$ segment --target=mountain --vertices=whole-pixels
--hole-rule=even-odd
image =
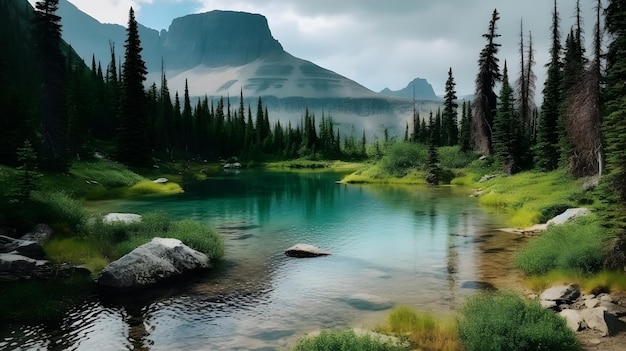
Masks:
[[[386,95],[390,96],[407,98],[421,100],[441,100],[435,93],[430,83],[426,79],[420,78],[416,78],[409,83],[406,87],[400,90],[393,91],[388,88],[383,89],[380,93]]]
[[[357,83],[335,72],[289,54],[272,35],[265,17],[259,14],[229,11],[213,11],[205,13],[189,15],[174,19],[167,30],[157,31],[140,25],[139,30],[143,49],[142,55],[149,72],[146,84],[159,83],[162,65],[164,65],[170,91],[182,94],[187,80],[190,96],[228,97],[238,97],[241,91],[248,100],[244,103],[254,106],[258,97],[262,97],[274,119],[289,120],[298,123],[305,108],[317,114],[330,113],[339,125],[344,125],[349,132],[352,123],[357,130],[366,129],[369,134],[379,134],[386,128],[399,133],[403,131],[405,121],[412,120],[413,100],[402,96],[391,96],[374,92]],[[83,13],[67,0],[60,0],[59,14],[62,18],[63,36],[86,61],[91,62],[92,53],[104,68],[111,60],[109,42],[114,42],[118,61],[123,54],[123,45],[126,35],[124,27],[112,24],[103,24]],[[420,102],[418,108],[428,109],[432,102]]]

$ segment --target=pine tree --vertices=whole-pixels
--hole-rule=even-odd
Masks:
[[[513,90],[509,82],[507,65],[505,60],[504,65],[502,83],[499,102],[496,116],[494,120],[493,145],[494,153],[501,166],[504,173],[510,175],[516,172],[517,168],[517,157],[516,151],[519,141],[517,135],[518,131],[516,114],[515,114]]]
[[[444,138],[441,142],[442,146],[452,146],[458,144],[458,103],[455,88],[456,84],[453,77],[452,68],[449,68],[448,77],[445,87],[444,108],[442,118],[442,127]]]
[[[603,125],[603,130],[605,138],[606,166],[606,180],[610,187],[624,204],[626,200],[626,98],[626,83],[626,33],[626,0],[609,0],[605,15],[606,28],[611,37],[606,55],[606,70],[604,94],[605,110]]]
[[[544,86],[543,93],[544,99],[541,111],[537,134],[537,143],[535,146],[535,162],[536,166],[545,171],[553,170],[557,167],[559,158],[559,137],[561,134],[559,131],[559,121],[561,109],[561,102],[563,97],[562,90],[562,63],[560,58],[561,50],[559,26],[559,15],[557,9],[557,1],[555,0],[554,5],[552,29],[552,36],[551,59],[547,69],[547,76]]]
[[[497,10],[494,10],[490,22],[488,32],[482,36],[487,39],[487,44],[480,54],[478,62],[479,68],[476,80],[475,94],[473,104],[472,137],[476,150],[484,154],[491,154],[492,150],[492,136],[493,120],[497,105],[497,97],[494,91],[495,84],[501,79],[501,75],[497,55],[501,44],[494,42],[500,35],[495,32],[497,28],[496,23],[500,18]]]
[[[536,121],[534,119],[535,99],[534,101],[536,78],[533,68],[535,63],[532,42],[532,35],[529,31],[528,47],[525,46],[524,41],[523,22],[520,23],[520,46],[519,50],[520,60],[520,73],[517,81],[516,90],[517,95],[516,104],[516,108],[519,114],[521,124],[525,135],[529,140],[534,138]]]
[[[18,149],[17,153],[19,176],[18,191],[17,196],[18,196],[17,200],[22,201],[29,201],[31,194],[36,188],[35,179],[40,176],[37,170],[37,159],[36,154],[29,140],[25,140],[23,146]]]
[[[432,111],[429,120],[429,129],[428,152],[427,171],[427,175],[426,180],[428,184],[435,185],[439,185],[439,176],[440,172],[439,165],[439,158],[437,146],[437,142],[435,134],[435,123],[433,119]]]
[[[67,167],[66,152],[67,142],[66,132],[65,99],[64,85],[66,76],[64,58],[60,48],[61,42],[61,17],[56,14],[58,7],[58,0],[45,0],[36,2],[36,14],[35,18],[37,43],[39,54],[39,64],[43,77],[41,97],[42,123],[42,138],[41,161],[43,166],[49,169],[57,171],[64,171]]]
[[[123,163],[134,166],[150,166],[152,161],[146,127],[146,96],[143,85],[147,74],[145,63],[141,56],[142,49],[137,25],[132,7],[129,12],[129,18],[127,30],[127,38],[125,42],[125,56],[122,74],[122,90],[119,113],[120,119],[117,141],[117,159]]]
[[[462,106],[462,111],[461,126],[459,136],[460,151],[465,152],[472,150],[471,141],[471,103],[467,103],[464,100]]]
[[[193,117],[192,110],[189,93],[188,82],[185,78],[185,83],[183,101],[183,108],[181,118],[182,118],[181,123],[182,129],[181,131],[182,147],[185,152],[189,152],[193,149],[192,146],[194,143],[192,132],[193,127]]]

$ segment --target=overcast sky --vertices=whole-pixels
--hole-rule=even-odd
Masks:
[[[372,90],[379,91],[386,87],[396,90],[403,88],[415,77],[426,78],[433,86],[437,94],[443,94],[448,68],[452,68],[459,95],[471,94],[474,89],[477,56],[486,43],[481,34],[486,33],[493,10],[497,8],[501,18],[498,22],[499,41],[502,45],[499,57],[502,63],[508,61],[510,74],[514,81],[519,71],[518,57],[520,22],[523,18],[525,37],[531,31],[537,62],[535,69],[539,81],[538,91],[542,87],[549,48],[551,17],[553,1],[547,0],[274,0],[69,0],[80,9],[102,22],[126,25],[129,7],[133,6],[139,23],[155,29],[167,29],[172,19],[186,14],[204,12],[218,9],[259,13],[267,17],[272,34],[283,46],[286,51],[297,57],[308,60],[354,80]],[[573,23],[575,0],[560,0],[558,5],[561,21],[561,32],[564,37]],[[588,46],[591,43],[595,0],[581,0]]]

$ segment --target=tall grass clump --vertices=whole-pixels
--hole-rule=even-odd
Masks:
[[[292,351],[394,351],[407,350],[406,348],[389,341],[385,341],[381,339],[365,334],[361,335],[356,333],[352,330],[344,331],[323,331],[318,336],[302,338],[296,344]]]
[[[574,284],[579,285],[584,292],[592,294],[607,293],[621,293],[626,292],[626,276],[623,271],[613,270],[603,270],[592,274],[584,272],[580,270],[558,270],[552,270],[544,274],[530,276],[526,281],[526,286],[531,290],[538,293],[550,287],[555,285]]]
[[[543,308],[536,302],[523,300],[518,296],[511,293],[495,292],[497,293],[482,293],[469,298],[462,309],[462,315],[458,325],[460,338],[467,351],[500,351],[504,350],[529,351],[572,351],[580,349],[577,341],[574,332],[567,327],[565,320],[558,316],[553,312]]]
[[[424,313],[419,313],[407,307],[398,307],[393,309],[388,316],[388,331],[397,334],[408,334],[409,340],[413,346],[425,351],[456,351],[462,349],[458,336],[455,323],[451,320],[438,320],[430,314]]]
[[[139,195],[154,194],[167,195],[183,193],[183,189],[177,183],[169,182],[162,184],[157,184],[152,181],[148,180],[142,180],[129,187],[123,194],[127,197]]]
[[[31,211],[37,213],[38,221],[43,221],[49,223],[62,223],[73,230],[85,222],[88,216],[88,213],[81,203],[81,202],[73,198],[64,191],[35,191],[32,195],[33,202]]]
[[[219,259],[223,257],[224,251],[224,242],[220,235],[207,225],[193,220],[184,220],[174,221],[163,212],[154,212],[143,215],[141,222],[129,223],[118,222],[106,223],[99,219],[93,220],[86,226],[85,231],[88,239],[95,243],[102,255],[110,260],[114,260],[131,251],[138,246],[148,242],[155,237],[161,237],[174,238],[182,241],[185,245],[204,253],[211,259]]]
[[[515,259],[515,266],[530,275],[543,274],[555,269],[566,270],[579,270],[585,273],[592,273],[598,271],[602,268],[605,254],[605,241],[611,235],[601,225],[595,216],[591,218],[582,218],[573,223],[550,227],[540,236],[535,238],[525,246]]]

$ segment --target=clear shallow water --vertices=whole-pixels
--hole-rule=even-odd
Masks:
[[[124,201],[100,202],[92,206],[102,212],[145,212],[162,210],[177,218],[191,218],[208,222],[225,237],[227,259],[213,271],[167,287],[154,288],[132,296],[116,297],[96,294],[66,313],[61,321],[27,325],[10,325],[0,328],[0,349],[34,350],[39,349],[64,350],[266,350],[285,349],[298,337],[318,329],[348,326],[371,326],[382,322],[389,310],[371,311],[350,303],[350,295],[361,293],[371,294],[390,300],[395,304],[444,313],[460,306],[466,296],[475,292],[476,282],[487,279],[480,264],[485,258],[481,246],[498,224],[494,216],[483,211],[473,199],[453,188],[342,185],[335,183],[342,175],[334,173],[306,173],[243,171],[238,174],[223,174],[187,188],[187,192],[178,196]],[[312,244],[331,252],[332,256],[308,259],[295,259],[284,256],[284,249],[301,242]]]

